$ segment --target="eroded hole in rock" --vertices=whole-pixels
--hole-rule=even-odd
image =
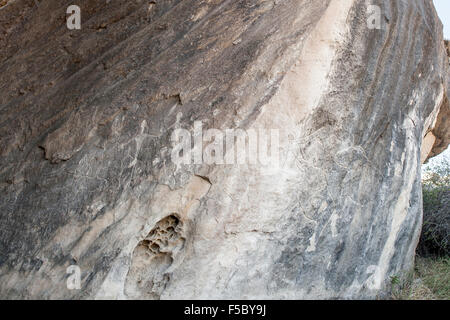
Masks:
[[[133,252],[131,264],[125,283],[125,293],[129,298],[152,299],[158,299],[165,288],[170,278],[169,268],[177,257],[179,251],[183,248],[185,240],[182,235],[182,223],[176,215],[172,214],[158,222],[155,227],[151,230],[144,240],[140,241]]]

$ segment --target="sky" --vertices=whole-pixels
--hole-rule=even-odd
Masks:
[[[450,0],[433,0],[434,3],[441,20],[444,25],[444,36],[446,39],[450,39]]]

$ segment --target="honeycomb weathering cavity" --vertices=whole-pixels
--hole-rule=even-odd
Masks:
[[[142,241],[141,240],[133,252],[131,264],[126,280],[125,287],[125,294],[131,298],[143,298],[158,299],[170,278],[170,268],[179,251],[183,248],[185,240],[182,236],[182,223],[176,215],[171,215],[159,221],[156,225]]]

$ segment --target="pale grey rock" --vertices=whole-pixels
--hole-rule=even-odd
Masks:
[[[420,174],[421,161],[428,157],[437,139],[421,159],[422,141],[429,132],[448,132],[439,117],[448,95],[448,59],[443,45],[442,26],[430,0],[393,1],[373,0],[197,1],[128,1],[100,2],[82,8],[82,30],[66,30],[65,11],[70,2],[48,0],[35,7],[32,1],[17,0],[0,7],[0,113],[0,298],[147,299],[253,299],[374,298],[388,295],[390,277],[411,268],[422,221]],[[280,129],[280,165],[177,165],[171,161],[171,135],[176,128],[193,129],[194,121],[203,121],[203,128]],[[81,267],[81,290],[68,290],[66,268],[72,264]],[[381,6],[381,29],[368,29],[367,4]]]

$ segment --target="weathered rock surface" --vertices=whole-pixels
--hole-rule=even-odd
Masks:
[[[65,25],[67,1],[14,0],[0,8],[0,298],[20,298],[372,298],[385,295],[391,276],[411,267],[422,221],[420,173],[422,139],[432,131],[435,138],[422,160],[448,143],[448,119],[442,106],[447,106],[448,62],[442,39],[442,27],[430,0],[392,1],[329,0],[317,1],[296,0],[114,1],[79,1],[82,14],[82,30],[68,30]],[[248,165],[175,165],[171,159],[171,135],[177,127],[192,130],[195,121],[203,121],[203,128],[280,129],[280,166]],[[81,290],[67,290],[67,266],[76,264],[81,270]],[[371,3],[381,7],[381,29],[368,29],[367,5]]]

